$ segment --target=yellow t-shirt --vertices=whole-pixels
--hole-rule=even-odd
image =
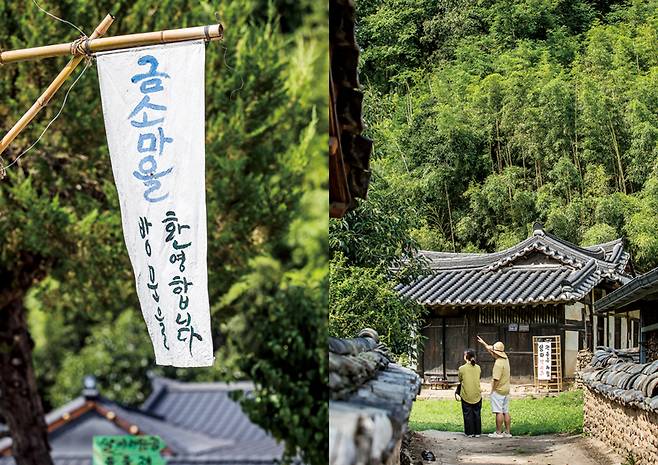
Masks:
[[[498,394],[503,395],[508,395],[510,392],[510,369],[509,360],[505,358],[496,358],[493,368],[492,379],[498,380],[497,387],[495,390]]]
[[[460,393],[460,397],[466,402],[470,404],[477,404],[481,399],[481,394],[480,379],[481,369],[479,365],[472,365],[468,362],[461,366],[460,366],[458,371],[459,380],[462,385]]]

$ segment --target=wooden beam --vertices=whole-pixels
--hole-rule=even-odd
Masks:
[[[641,328],[641,333],[645,333],[651,331],[658,330],[658,323],[655,323]]]
[[[28,60],[70,55],[81,56],[92,53],[141,46],[169,43],[199,39],[216,40],[223,38],[223,24],[210,25],[126,35],[103,38],[97,38],[92,36],[87,40],[2,52],[0,54],[0,65]]]

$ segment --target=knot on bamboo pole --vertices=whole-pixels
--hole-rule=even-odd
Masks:
[[[89,45],[90,39],[86,36],[82,36],[71,43],[70,48],[70,54],[77,56],[85,56],[90,58],[92,53]]]

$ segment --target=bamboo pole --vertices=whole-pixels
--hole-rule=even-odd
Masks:
[[[221,24],[212,25],[134,34],[110,37],[99,39],[91,38],[83,42],[85,47],[79,47],[77,43],[67,43],[9,51],[0,52],[0,65],[28,60],[70,55],[82,55],[89,53],[141,46],[200,39],[215,40],[223,38],[223,28]]]
[[[0,156],[9,145],[18,135],[35,117],[43,107],[45,107],[55,94],[61,87],[66,79],[70,76],[78,65],[83,60],[84,55],[73,57],[65,67],[31,107],[10,130],[3,138],[0,142]],[[91,40],[103,36],[114,21],[114,16],[108,14],[98,26],[90,37]]]

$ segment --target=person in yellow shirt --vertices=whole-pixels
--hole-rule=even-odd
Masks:
[[[481,410],[482,402],[480,382],[481,368],[476,363],[476,355],[474,349],[469,349],[463,353],[465,364],[459,367],[458,373],[459,381],[461,385],[460,393],[464,425],[464,432],[466,436],[473,437],[479,437],[481,433]]]
[[[487,350],[495,359],[492,375],[492,389],[490,397],[491,408],[496,417],[496,432],[488,435],[492,438],[504,438],[512,436],[510,431],[511,425],[511,418],[509,413],[510,393],[510,367],[508,358],[504,350],[505,348],[503,343],[499,341],[490,346],[478,336],[478,341],[484,345]]]

